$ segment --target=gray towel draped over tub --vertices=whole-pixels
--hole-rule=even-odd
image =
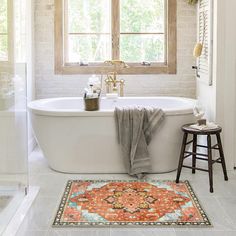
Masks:
[[[133,107],[121,107],[123,108],[115,107],[115,117],[117,129],[118,141],[121,146],[121,148],[127,170],[129,174],[141,178],[144,173],[149,173],[151,170],[151,162],[147,147],[150,143],[154,133],[160,125],[164,118],[164,113],[161,109],[157,108],[149,107],[140,107],[137,106]]]

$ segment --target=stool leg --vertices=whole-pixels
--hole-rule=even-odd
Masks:
[[[186,133],[184,133],[183,137],[181,150],[180,155],[178,168],[176,180],[176,183],[179,183],[179,180],[181,172],[184,159],[184,156],[186,145],[188,134]]]
[[[195,133],[193,136],[193,147],[192,151],[195,153],[196,153],[197,149],[197,136]],[[192,167],[195,168],[196,166],[196,154],[194,154],[192,156]],[[195,169],[192,169],[192,173],[195,174]]]
[[[209,176],[210,190],[211,194],[213,191],[213,177],[212,162],[212,156],[211,141],[211,136],[209,135],[207,135],[207,139],[208,153],[208,168]]]
[[[224,179],[227,181],[228,179],[226,167],[224,154],[223,149],[222,143],[221,140],[220,133],[218,133],[217,135],[216,133],[218,146],[219,148],[219,152],[220,154],[222,167],[224,175]]]

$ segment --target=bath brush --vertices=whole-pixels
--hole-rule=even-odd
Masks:
[[[193,56],[197,58],[198,57],[200,57],[202,53],[203,45],[202,43],[196,43],[195,48],[194,46]]]
[[[193,51],[193,56],[197,58],[201,56],[202,54],[202,52],[205,40],[206,28],[206,16],[205,12],[201,13],[203,14],[203,29],[202,42],[200,42],[196,43],[196,44]]]

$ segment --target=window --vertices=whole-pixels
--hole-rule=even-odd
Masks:
[[[171,74],[176,73],[176,0],[77,0],[56,0],[55,11],[55,72],[60,74],[89,73],[105,73],[111,71],[111,67],[102,63],[107,60],[124,60],[129,66],[129,68],[123,68],[118,72],[122,74],[140,74],[167,73]]]
[[[11,38],[12,32],[12,1],[10,0],[0,0],[0,63],[8,63],[13,60],[12,59],[13,55],[12,54],[13,50],[12,49],[12,42]]]

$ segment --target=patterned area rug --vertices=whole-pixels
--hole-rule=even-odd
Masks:
[[[79,180],[73,180],[68,182],[53,224],[53,226],[101,226],[118,225],[150,226],[165,225],[169,226],[181,225],[210,226],[211,224],[207,216],[200,205],[188,181],[177,183],[170,181],[157,181],[153,180],[145,181],[97,181],[89,180],[85,181]]]

